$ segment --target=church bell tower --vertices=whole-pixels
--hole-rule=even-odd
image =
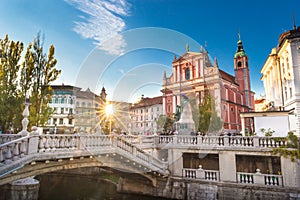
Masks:
[[[244,98],[242,104],[245,105],[251,110],[253,109],[252,95],[250,83],[250,75],[248,63],[248,57],[244,50],[242,42],[239,34],[239,39],[237,43],[237,48],[236,52],[234,56],[234,63],[235,79],[239,86],[239,91],[243,93]]]

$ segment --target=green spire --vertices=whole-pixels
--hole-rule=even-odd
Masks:
[[[242,40],[240,38],[240,33],[238,33],[239,40],[238,40],[237,44],[237,48],[236,52],[234,56],[234,58],[247,56],[243,48]]]

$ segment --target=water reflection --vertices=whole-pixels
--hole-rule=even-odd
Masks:
[[[56,175],[42,175],[35,178],[40,181],[39,200],[75,200],[136,200],[155,200],[159,199],[163,200],[164,198],[151,197],[147,196],[123,194],[117,193],[116,189],[116,185],[107,181],[103,180],[89,178],[80,176],[60,175],[54,174]]]

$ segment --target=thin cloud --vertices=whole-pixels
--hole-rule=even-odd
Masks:
[[[73,6],[85,14],[79,16],[83,21],[76,21],[73,30],[84,38],[87,39],[92,39],[97,47],[111,54],[115,55],[119,55],[123,53],[126,43],[120,32],[124,30],[126,25],[124,20],[125,19],[121,18],[129,15],[129,4],[124,0],[94,0],[90,1],[84,0],[64,0],[68,3]]]

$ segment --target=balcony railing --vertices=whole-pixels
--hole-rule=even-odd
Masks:
[[[268,174],[263,174],[258,171],[259,172],[253,173],[237,172],[236,177],[236,182],[240,184],[251,185],[262,185],[266,186],[283,187],[283,179],[282,175]],[[182,178],[186,179],[190,179],[201,180],[218,182],[221,181],[220,178],[220,172],[217,170],[204,170],[200,165],[198,169],[184,168],[183,167],[182,174]]]
[[[253,173],[251,173],[237,172],[237,182],[240,183],[250,185],[257,185],[276,186],[283,186],[283,179],[282,175],[268,174],[263,174],[258,171],[259,172]]]
[[[219,181],[219,171],[215,170],[204,170],[200,165],[198,169],[183,168],[182,174],[183,178],[190,179],[196,179],[210,181]]]

